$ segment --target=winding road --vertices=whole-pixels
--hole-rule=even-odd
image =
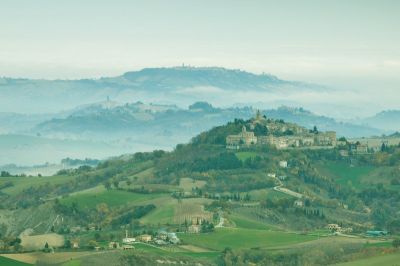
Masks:
[[[273,189],[276,191],[289,195],[294,197],[299,198],[299,199],[304,197],[304,195],[302,194],[291,190],[283,187],[283,183],[280,179],[275,177],[275,178],[279,184],[279,185],[274,187]]]

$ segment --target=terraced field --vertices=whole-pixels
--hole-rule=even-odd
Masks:
[[[177,199],[170,197],[166,197],[152,201],[156,205],[156,209],[141,219],[141,222],[149,224],[164,224],[168,223],[172,224],[183,223],[185,219],[189,221],[193,218],[202,217],[205,219],[210,220],[213,214],[204,210],[204,205],[210,203],[212,200],[201,198],[197,198],[183,199],[179,201]]]

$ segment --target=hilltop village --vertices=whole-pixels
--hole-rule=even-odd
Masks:
[[[248,126],[250,130],[245,126],[242,127],[242,131],[236,135],[228,135],[226,138],[226,145],[227,149],[240,149],[241,146],[247,147],[253,145],[269,145],[274,146],[278,149],[293,148],[299,148],[303,147],[308,148],[332,148],[346,143],[345,142],[336,140],[336,132],[332,131],[323,132],[319,132],[315,126],[313,130],[310,130],[292,123],[288,123],[281,120],[276,120],[268,119],[258,111],[256,117],[250,120]]]

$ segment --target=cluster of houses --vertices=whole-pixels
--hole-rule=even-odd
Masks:
[[[334,233],[352,233],[353,231],[354,230],[350,227],[342,227],[337,224],[329,224],[325,227]],[[365,236],[372,237],[383,237],[388,235],[389,233],[388,231],[376,230],[370,230],[365,232]]]
[[[108,249],[123,249],[125,250],[134,249],[134,244],[139,243],[146,243],[160,245],[175,244],[179,244],[180,240],[175,232],[168,232],[161,229],[155,236],[148,234],[144,234],[134,237],[130,237],[127,230],[125,233],[125,237],[122,239],[122,243],[117,241],[110,241],[108,244]],[[71,240],[71,249],[79,249],[80,247],[79,239]],[[97,251],[101,249],[101,247],[97,246],[93,248]]]
[[[347,157],[351,155],[351,154],[356,155],[360,155],[369,154],[369,148],[367,144],[355,143],[350,143],[348,148],[343,145],[342,146],[339,151],[339,154],[343,157]]]
[[[337,224],[329,224],[325,227],[331,231],[335,233],[350,233],[354,230],[350,227],[342,227]]]
[[[159,245],[175,244],[179,244],[180,240],[176,234],[176,233],[172,232],[168,232],[163,230],[160,230],[157,234],[157,236],[153,237],[152,235],[146,234],[140,235],[136,237],[129,237],[127,231],[126,232],[126,236],[122,240],[123,245],[122,248],[125,249],[132,249],[134,244],[138,242],[147,243],[153,243]],[[111,244],[114,246],[116,242],[110,242],[110,246]],[[118,246],[114,248],[119,248],[119,246]]]
[[[336,132],[332,131],[323,132],[311,131],[292,123],[286,123],[282,121],[268,120],[261,116],[259,112],[257,112],[257,116],[253,119],[249,126],[251,130],[253,130],[257,127],[264,127],[266,134],[267,135],[255,136],[254,130],[249,132],[245,126],[242,127],[242,131],[236,135],[228,135],[226,138],[226,147],[229,149],[238,149],[243,146],[260,145],[272,145],[279,149],[303,147],[334,147],[337,145]]]

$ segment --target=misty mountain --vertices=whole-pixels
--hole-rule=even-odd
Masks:
[[[63,80],[44,80],[0,78],[0,112],[34,113],[57,112],[73,108],[77,106],[102,101],[108,98],[120,102],[134,102],[140,100],[146,102],[169,103],[178,103],[182,106],[186,106],[196,101],[204,100],[231,105],[233,93],[240,94],[252,92],[270,94],[297,91],[312,90],[323,91],[325,87],[299,82],[285,81],[271,75],[265,74],[258,75],[243,71],[212,67],[173,67],[171,68],[147,68],[139,71],[129,72],[117,77],[106,77],[98,79]]]
[[[32,133],[50,137],[80,139],[117,140],[127,138],[142,143],[169,144],[173,146],[180,141],[189,141],[190,138],[202,131],[238,118],[250,118],[254,113],[253,108],[229,108],[225,109],[215,108],[209,104],[204,102],[198,102],[192,105],[187,109],[182,109],[172,105],[146,104],[139,102],[112,107],[105,107],[107,103],[95,104],[78,110],[67,117],[62,119],[53,119],[39,124],[32,131]]]
[[[357,122],[364,125],[373,127],[380,128],[390,131],[400,131],[400,110],[386,110],[388,111],[383,111],[371,117],[366,118],[359,121]]]
[[[319,129],[323,131],[336,131],[338,136],[353,137],[362,137],[380,135],[386,131],[383,129],[378,127],[374,127],[366,125],[360,125],[352,123],[338,121],[332,118],[324,116],[317,115],[309,111],[302,108],[293,108],[284,106],[276,109],[266,110],[265,112],[267,116],[276,119],[282,119],[288,122],[296,123],[304,127],[309,128],[313,128],[315,125]]]
[[[248,107],[217,108],[206,102],[197,102],[185,108],[167,104],[149,104],[141,102],[123,104],[110,100],[97,103],[79,106],[61,113],[38,115],[4,114],[0,115],[1,128],[8,128],[0,136],[0,165],[12,163],[20,165],[28,165],[39,164],[47,162],[56,163],[67,157],[83,159],[88,157],[102,159],[115,155],[140,151],[150,151],[156,149],[170,150],[179,143],[186,143],[201,132],[231,121],[237,118],[248,119],[255,115],[256,109]],[[339,122],[332,118],[321,116],[301,108],[280,107],[276,109],[268,108],[260,111],[269,118],[280,119],[298,124],[307,128],[312,128],[316,126],[322,131],[331,130],[337,131],[338,136],[357,137],[380,135],[388,132],[367,126]]]
[[[84,139],[115,140],[123,138],[129,138],[144,143],[150,140],[157,143],[169,143],[173,146],[179,140],[187,141],[195,135],[203,131],[235,119],[235,118],[248,119],[254,115],[256,110],[250,107],[234,108],[216,108],[206,102],[196,102],[187,109],[183,109],[173,105],[146,104],[139,102],[122,105],[113,104],[113,107],[106,107],[113,103],[104,102],[83,108],[62,119],[51,119],[36,126],[32,132],[45,136],[63,138]],[[277,109],[261,110],[268,118],[281,119],[298,124],[307,128],[317,127],[322,130],[336,130],[340,136],[355,137],[377,135],[382,134],[381,130],[365,126],[339,122],[331,118],[317,115],[302,108],[281,107]]]

